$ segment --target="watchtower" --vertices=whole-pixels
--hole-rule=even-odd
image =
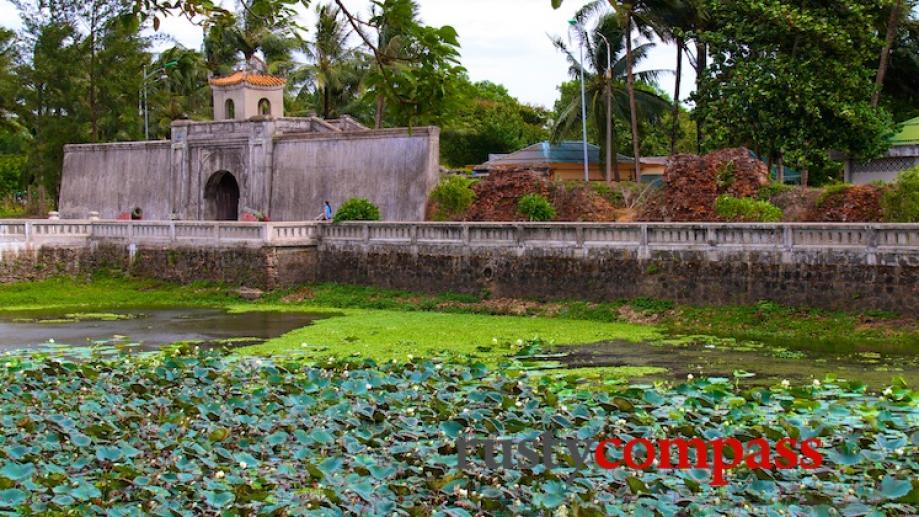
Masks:
[[[283,118],[284,87],[287,82],[282,78],[267,74],[265,64],[258,57],[253,57],[243,70],[239,70],[228,76],[211,78],[209,82],[213,93],[215,121],[232,120],[246,120],[255,117]]]

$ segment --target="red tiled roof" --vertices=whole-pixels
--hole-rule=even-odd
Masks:
[[[278,87],[286,84],[286,80],[279,77],[254,73],[250,72],[238,71],[228,76],[209,79],[211,85],[225,87],[238,85],[244,83],[254,86],[267,87]]]

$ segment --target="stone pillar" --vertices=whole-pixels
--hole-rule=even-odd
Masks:
[[[193,212],[193,207],[191,189],[191,174],[190,155],[188,147],[188,136],[189,126],[187,122],[177,121],[172,124],[171,130],[172,134],[170,188],[171,215],[180,220],[198,219],[198,214]]]

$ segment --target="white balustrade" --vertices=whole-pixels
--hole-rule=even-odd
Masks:
[[[138,221],[0,220],[0,244],[14,244],[26,247],[61,242],[67,245],[111,241],[139,244],[160,244],[172,242],[202,246],[243,245],[304,246],[325,242],[331,245],[347,243],[378,246],[412,246],[435,245],[462,247],[518,248],[603,248],[638,249],[642,257],[655,250],[754,251],[784,251],[827,249],[864,250],[866,256],[884,252],[919,254],[919,224],[787,224],[651,223],[616,224],[586,223],[414,223],[384,222],[331,224],[312,221],[267,223],[194,221]]]

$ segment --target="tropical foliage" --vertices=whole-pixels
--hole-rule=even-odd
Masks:
[[[717,198],[715,208],[717,215],[725,220],[733,222],[778,222],[782,220],[783,214],[782,210],[768,202],[749,198],[738,198],[728,195],[722,195]]]
[[[522,215],[526,217],[531,221],[540,222],[550,221],[555,218],[556,212],[550,201],[540,194],[528,194],[520,198],[518,202],[518,212]]]
[[[125,515],[193,512],[334,515],[387,515],[399,510],[414,514],[465,516],[506,511],[531,515],[546,511],[584,515],[735,513],[740,507],[750,514],[828,514],[835,508],[847,513],[916,514],[919,488],[914,486],[917,394],[898,383],[880,396],[867,395],[861,384],[831,382],[746,390],[733,386],[728,379],[699,379],[671,388],[643,385],[588,392],[566,379],[549,376],[530,378],[513,366],[497,374],[480,365],[419,359],[380,365],[356,359],[309,365],[294,358],[272,360],[240,359],[212,352],[175,352],[143,359],[69,361],[9,358],[1,370],[0,418],[0,510],[34,514],[60,513]],[[743,462],[730,473],[728,487],[708,488],[709,474],[701,470],[667,471],[602,470],[591,464],[578,468],[577,455],[560,446],[554,451],[560,465],[553,470],[490,470],[478,459],[465,472],[458,469],[457,440],[462,437],[533,438],[547,431],[588,444],[605,437],[686,435],[769,439],[822,437],[825,463],[818,471],[765,469]]]
[[[381,219],[379,208],[365,198],[352,198],[343,203],[334,215],[334,222],[359,221],[376,221]]]
[[[619,153],[617,121],[630,120],[632,92],[638,111],[636,116],[644,122],[657,122],[670,104],[653,90],[659,71],[654,69],[632,74],[638,83],[647,86],[629,89],[630,58],[633,66],[638,65],[643,61],[654,46],[652,42],[639,43],[633,47],[629,40],[634,36],[623,28],[621,18],[613,11],[603,9],[605,1],[594,1],[579,12],[576,19],[579,24],[574,31],[579,44],[585,48],[585,58],[583,63],[572,49],[560,37],[553,40],[554,45],[565,54],[570,66],[570,74],[575,81],[579,79],[583,68],[587,101],[592,121],[594,141],[603,142],[602,148],[611,147],[614,161]],[[579,91],[576,96],[569,96],[566,103],[557,106],[556,119],[553,126],[553,138],[558,141],[565,135],[571,135],[573,128],[581,121],[581,100]],[[640,138],[639,134],[627,131],[631,136],[633,143]],[[611,117],[607,117],[607,93],[610,100]],[[612,169],[618,181],[618,167],[613,165]],[[651,36],[647,30],[641,35],[646,39]],[[609,143],[606,137],[609,128],[611,138]]]
[[[463,175],[450,175],[443,178],[436,188],[431,193],[430,198],[436,208],[435,219],[441,221],[461,219],[475,200],[476,195],[472,188],[475,180]]]
[[[449,112],[441,119],[444,126],[441,136],[441,162],[457,167],[484,163],[491,154],[508,154],[537,142],[545,141],[549,136],[546,126],[550,117],[544,108],[521,103],[502,86],[489,82],[472,83],[463,78]]]
[[[919,167],[915,167],[900,174],[895,182],[884,194],[882,201],[882,206],[884,213],[884,217],[887,222],[893,222],[912,223],[919,222]]]

